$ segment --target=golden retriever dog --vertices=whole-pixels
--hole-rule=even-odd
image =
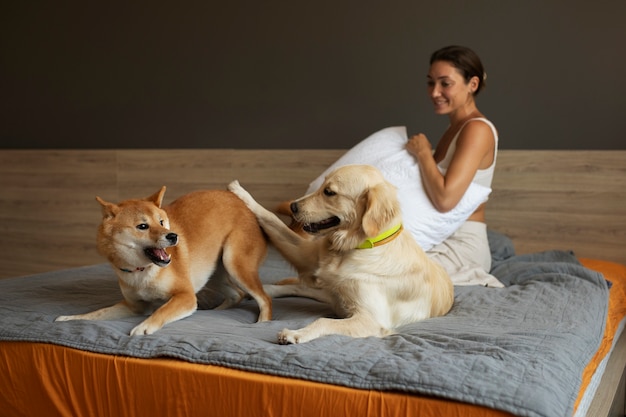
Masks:
[[[131,330],[130,335],[152,334],[167,324],[191,315],[197,308],[197,294],[211,279],[207,288],[219,292],[224,301],[216,308],[223,309],[239,303],[246,293],[256,300],[260,309],[258,321],[271,320],[271,298],[264,292],[257,270],[267,254],[267,241],[255,217],[239,198],[225,190],[196,191],[178,198],[168,206],[161,208],[166,187],[162,187],[158,192],[145,199],[133,199],[114,204],[95,197],[102,207],[103,218],[97,233],[97,246],[99,253],[106,257],[117,274],[123,300],[115,305],[84,314],[57,317],[56,321],[81,320],[113,320],[136,315],[150,314],[148,318]]]
[[[310,236],[303,236],[291,229],[273,213],[263,208],[236,180],[229,185],[229,189],[243,200],[253,212],[274,246],[298,271],[298,279],[286,281],[279,285],[265,285],[266,292],[273,297],[297,295],[314,298],[330,303],[339,319],[320,318],[304,328],[293,330],[285,329],[278,334],[279,344],[304,343],[325,335],[340,334],[355,337],[382,337],[393,333],[397,327],[428,318],[444,315],[450,310],[454,299],[453,283],[442,267],[430,260],[408,232],[403,231],[401,211],[395,187],[386,180],[377,168],[367,165],[348,165],[337,169],[328,175],[320,189],[291,203],[290,208],[294,218]]]

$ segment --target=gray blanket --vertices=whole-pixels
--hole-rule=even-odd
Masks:
[[[571,253],[555,251],[525,256],[512,256],[506,245],[504,250],[494,254],[494,274],[506,284],[506,288],[457,287],[454,307],[447,316],[427,320],[403,327],[397,334],[383,338],[352,339],[344,336],[327,336],[302,345],[277,345],[275,334],[284,327],[299,328],[322,316],[330,316],[331,312],[326,305],[309,299],[289,298],[274,300],[274,321],[256,324],[258,309],[254,301],[246,301],[239,306],[225,311],[200,310],[188,318],[168,325],[153,335],[130,337],[127,333],[144,318],[97,322],[74,321],[53,323],[55,316],[85,312],[116,303],[121,297],[113,271],[105,264],[0,281],[0,340],[47,342],[100,353],[125,355],[143,358],[172,357],[196,363],[221,365],[239,369],[341,385],[361,389],[394,390],[440,397],[495,408],[523,416],[570,416],[580,387],[582,371],[597,349],[602,337],[607,314],[608,288],[602,276],[581,266]],[[275,252],[271,252],[261,272],[264,281],[272,282],[279,278],[292,275],[292,271]]]

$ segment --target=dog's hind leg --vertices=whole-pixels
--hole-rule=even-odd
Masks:
[[[304,343],[325,335],[339,334],[354,337],[384,337],[394,332],[383,327],[374,320],[364,315],[356,315],[345,319],[337,319],[321,318],[317,320],[305,327],[297,330],[291,330],[285,329],[279,333],[278,340],[280,344],[289,344]]]
[[[217,263],[214,271],[206,285],[202,290],[204,292],[210,292],[219,294],[220,298],[224,298],[221,303],[217,303],[212,307],[217,310],[221,310],[229,308],[238,304],[245,296],[245,294],[233,280],[220,259]],[[200,300],[200,293],[197,295]]]
[[[275,298],[294,296],[310,298],[318,301],[327,303],[332,305],[334,301],[327,291],[298,283],[294,284],[282,284],[267,284],[263,286],[264,290],[270,297]]]
[[[225,244],[222,259],[225,269],[230,275],[232,281],[241,289],[252,297],[257,302],[260,311],[257,322],[267,321],[272,319],[272,303],[271,299],[264,290],[259,277],[259,268],[265,256],[266,250],[266,246],[260,247],[257,245],[251,244],[243,237],[239,237],[231,236],[232,241]]]

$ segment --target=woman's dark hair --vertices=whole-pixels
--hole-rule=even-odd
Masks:
[[[476,95],[482,90],[486,83],[486,73],[480,59],[476,53],[467,47],[452,45],[440,49],[431,54],[430,61],[431,66],[434,62],[441,61],[450,62],[460,73],[464,78],[467,84],[473,76],[478,77],[479,83],[474,95]]]

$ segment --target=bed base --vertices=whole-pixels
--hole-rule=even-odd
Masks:
[[[586,417],[623,417],[626,413],[626,331],[623,331],[608,360],[606,370],[602,378],[587,412]]]

